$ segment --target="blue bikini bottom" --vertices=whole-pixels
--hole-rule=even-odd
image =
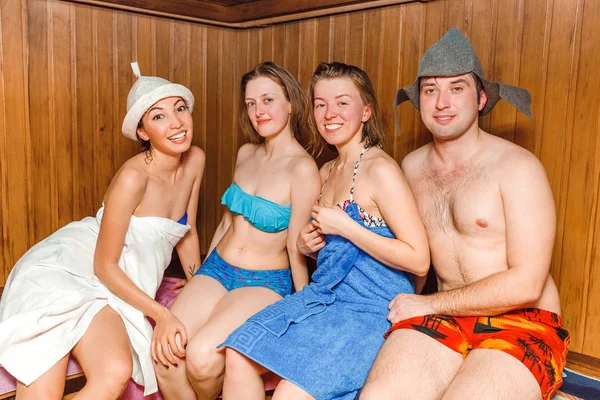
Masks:
[[[248,287],[264,287],[272,290],[284,297],[292,292],[292,286],[291,273],[289,269],[269,270],[255,270],[239,268],[228,263],[214,249],[194,275],[205,275],[214,278],[224,286],[229,291],[239,288]]]

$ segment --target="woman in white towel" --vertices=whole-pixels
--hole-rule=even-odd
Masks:
[[[199,239],[195,225],[199,192],[205,161],[204,151],[192,144],[193,131],[192,110],[195,98],[188,89],[160,78],[140,76],[137,63],[133,63],[134,74],[138,77],[129,94],[127,104],[128,111],[121,128],[126,137],[142,142],[145,151],[124,163],[111,182],[97,215],[67,225],[33,247],[17,262],[8,279],[0,305],[0,364],[17,379],[17,399],[62,399],[69,354],[78,359],[88,381],[76,398],[117,399],[126,387],[130,377],[145,387],[145,395],[157,392],[157,385],[152,363],[175,366],[175,356],[184,357],[187,338],[183,325],[171,312],[153,299],[175,246],[183,265],[200,265]],[[154,332],[145,316],[152,318],[157,323]]]

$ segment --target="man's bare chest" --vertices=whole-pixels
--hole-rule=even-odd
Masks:
[[[495,235],[504,233],[505,225],[502,198],[499,186],[490,175],[481,170],[471,170],[460,174],[447,174],[431,173],[425,174],[412,185],[419,210],[427,231],[430,236],[449,234],[474,235]]]

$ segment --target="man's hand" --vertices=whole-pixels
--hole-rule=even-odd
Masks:
[[[401,293],[396,296],[390,303],[388,307],[390,311],[387,318],[393,324],[410,318],[432,314],[436,313],[430,303],[430,296],[425,296],[413,294]]]

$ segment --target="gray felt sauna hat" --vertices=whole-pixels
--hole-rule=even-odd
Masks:
[[[138,123],[144,114],[152,105],[161,100],[168,97],[181,97],[186,103],[191,113],[193,111],[194,101],[194,97],[190,90],[183,86],[178,84],[174,84],[169,81],[159,77],[149,76],[141,76],[139,67],[137,62],[131,63],[133,72],[137,79],[129,92],[127,100],[127,112],[122,125],[122,132],[128,139],[137,140],[136,134]]]
[[[490,112],[497,102],[502,98],[528,117],[532,118],[530,107],[531,103],[531,95],[527,90],[518,87],[491,81],[486,79],[481,65],[472,47],[471,43],[456,27],[452,27],[443,37],[426,51],[421,60],[416,79],[412,84],[399,89],[394,100],[394,110],[398,136],[400,133],[400,129],[397,106],[406,100],[410,100],[416,108],[420,111],[420,78],[424,77],[447,76],[455,76],[473,72],[482,82],[487,98],[487,102],[484,108],[478,113],[482,116]]]

